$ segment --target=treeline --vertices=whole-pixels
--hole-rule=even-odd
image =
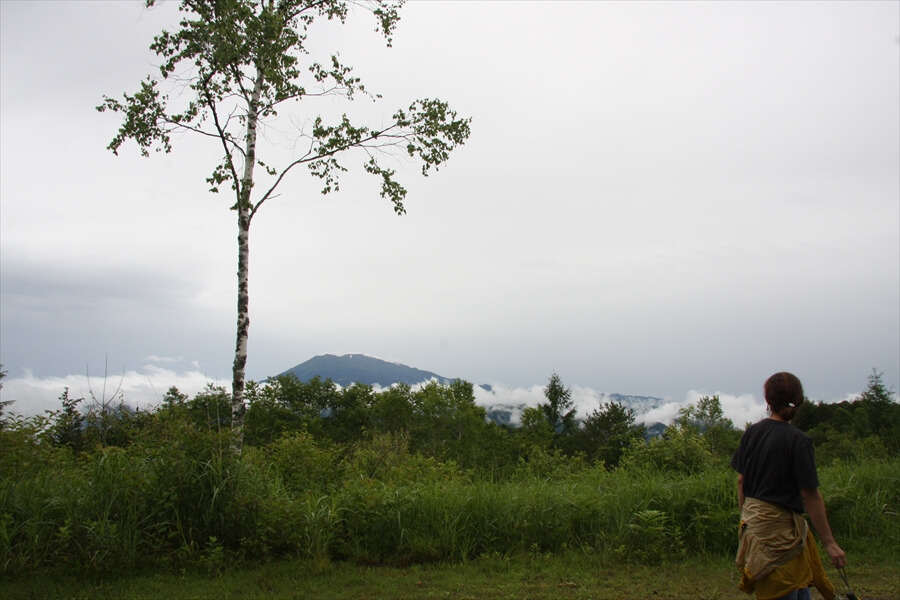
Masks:
[[[795,426],[808,433],[815,444],[817,457],[820,462],[830,463],[836,461],[893,456],[900,456],[900,405],[894,399],[894,394],[883,383],[881,373],[873,369],[864,392],[852,400],[837,403],[805,402],[800,408],[793,422]]]
[[[380,391],[362,384],[341,388],[331,381],[317,378],[303,383],[292,375],[275,376],[264,383],[248,382],[246,397],[248,402],[242,433],[244,446],[263,450],[286,436],[303,434],[321,448],[340,455],[351,453],[354,445],[382,434],[404,436],[410,453],[443,462],[451,461],[458,467],[489,479],[502,479],[514,475],[524,463],[554,459],[615,468],[634,441],[643,441],[645,428],[635,423],[635,412],[618,403],[605,403],[579,422],[571,403],[571,392],[554,373],[544,392],[548,402],[524,409],[521,426],[503,426],[487,419],[485,408],[476,404],[472,383],[459,380],[445,385],[433,381],[417,388],[402,383]],[[133,410],[121,402],[101,402],[71,397],[67,388],[60,397],[61,408],[27,421],[45,442],[71,449],[76,455],[100,447],[125,447],[160,422],[180,422],[196,430],[227,433],[231,425],[231,397],[224,388],[210,385],[191,399],[174,387],[167,391],[158,407],[147,410]]]
[[[276,376],[261,384],[251,381],[247,387],[248,408],[242,433],[244,444],[261,450],[284,436],[303,433],[321,447],[342,455],[356,444],[379,434],[404,434],[410,452],[442,462],[450,461],[480,477],[495,480],[514,476],[525,464],[549,459],[614,469],[625,459],[664,470],[691,472],[728,460],[736,448],[742,431],[725,417],[718,396],[706,396],[683,409],[658,439],[646,440],[646,427],[636,423],[634,411],[620,403],[606,401],[582,418],[574,408],[570,391],[555,372],[544,389],[545,402],[524,409],[519,426],[501,425],[487,419],[485,408],[476,404],[472,383],[458,380],[444,386],[434,381],[417,388],[402,383],[380,391],[361,383],[344,388],[318,377],[303,383],[291,375]],[[29,421],[47,443],[70,448],[76,454],[98,446],[128,446],[143,429],[158,421],[182,421],[197,429],[224,432],[230,428],[231,397],[224,388],[210,385],[191,399],[172,386],[157,407],[147,410],[133,410],[121,402],[74,399],[67,388],[60,397],[61,408]],[[882,374],[873,369],[864,392],[851,401],[828,403],[806,401],[801,407],[793,424],[813,437],[819,462],[900,456],[900,406],[882,381]],[[0,429],[8,420],[0,413]]]
[[[707,397],[684,409],[661,437],[647,442],[630,408],[606,402],[580,420],[574,410],[570,391],[554,373],[545,389],[545,403],[524,410],[521,427],[503,427],[487,420],[468,382],[395,387],[381,391],[359,385],[341,389],[329,381],[279,377],[262,384],[249,384],[242,454],[233,452],[229,395],[213,385],[191,399],[172,387],[154,410],[130,410],[121,403],[88,401],[62,393],[60,409],[34,418],[0,414],[0,571],[16,573],[49,567],[101,572],[146,566],[207,569],[212,575],[240,560],[259,561],[287,554],[377,564],[466,559],[492,553],[580,551],[628,561],[656,562],[698,553],[730,553],[734,550],[736,509],[733,474],[726,465],[741,433],[723,416],[718,397]],[[888,432],[863,428],[860,416],[858,429],[843,430],[855,447],[878,448],[878,454],[847,453],[831,461],[821,477],[836,535],[850,532],[870,550],[900,548],[900,491],[896,487],[900,465]],[[863,395],[848,410],[872,415],[877,404],[881,420],[897,418],[897,403]],[[873,373],[867,393],[880,390],[880,377]],[[813,424],[812,433],[832,422],[825,418]]]

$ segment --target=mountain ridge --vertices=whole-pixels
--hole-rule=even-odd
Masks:
[[[401,363],[387,361],[355,353],[338,356],[333,354],[318,355],[283,372],[279,375],[294,375],[298,380],[306,382],[316,377],[325,380],[329,379],[340,387],[347,387],[357,383],[385,388],[398,383],[417,385],[433,380],[446,385],[457,379],[439,375],[433,372],[410,367]],[[502,425],[517,425],[527,404],[505,402],[500,399],[496,402],[482,404],[490,420]],[[637,416],[663,405],[665,401],[660,398],[612,393],[601,395],[600,403],[607,401],[620,404],[634,411]],[[480,388],[488,392],[493,392],[490,385],[479,385]]]
[[[279,374],[280,375],[295,375],[299,381],[307,382],[317,376],[323,379],[329,379],[344,388],[354,384],[375,385],[385,388],[397,383],[413,385],[435,380],[444,385],[454,380],[432,372],[410,367],[400,363],[390,362],[360,354],[347,354],[339,356],[331,354],[315,356]]]

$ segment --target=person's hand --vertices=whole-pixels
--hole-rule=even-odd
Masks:
[[[825,545],[825,549],[830,558],[832,565],[837,568],[841,568],[847,565],[846,554],[836,542],[832,542]]]

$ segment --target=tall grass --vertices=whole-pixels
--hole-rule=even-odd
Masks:
[[[900,550],[900,460],[893,459],[847,464],[836,464],[822,470],[820,477],[829,517],[836,537],[846,549],[859,550],[875,548]]]
[[[336,556],[365,562],[385,562],[397,564],[443,560],[464,560],[483,555],[572,550],[608,554],[644,563],[656,563],[686,555],[719,556],[735,552],[737,512],[733,474],[722,468],[675,479],[668,474],[588,472],[573,480],[530,479],[499,484],[455,479],[427,483],[365,480],[351,483],[338,496],[341,531],[334,539]],[[854,480],[865,479],[858,492],[871,488],[869,502],[845,502],[828,468],[824,494],[836,496],[832,518],[836,535],[851,549],[897,551],[897,479],[900,463],[895,461],[869,465],[864,469],[844,468]]]
[[[524,554],[543,555],[570,552],[655,565],[684,556],[724,556],[735,551],[737,514],[734,473],[720,464],[688,475],[642,468],[574,468],[564,465],[537,476],[532,469],[498,483],[482,480],[450,463],[407,453],[403,436],[375,437],[346,454],[321,449],[303,435],[283,440],[266,451],[248,451],[239,457],[230,452],[227,437],[216,432],[182,428],[176,422],[147,433],[125,448],[100,448],[75,456],[70,449],[38,443],[15,427],[0,433],[0,570],[8,574],[50,567],[88,573],[136,569],[144,565],[195,566],[214,575],[237,559],[251,561],[280,556],[308,557],[323,565],[334,559],[366,564],[411,564]],[[900,458],[821,468],[820,478],[835,536],[849,552],[864,550],[897,557],[900,547]]]

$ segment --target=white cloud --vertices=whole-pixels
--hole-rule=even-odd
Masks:
[[[672,422],[682,407],[687,406],[688,402],[684,401],[670,401],[660,407],[656,408],[636,417],[636,421],[642,424],[650,424],[658,422],[667,423]]]
[[[516,407],[525,406],[534,407],[547,401],[544,395],[544,386],[538,385],[525,388],[510,387],[497,382],[488,390],[475,386],[476,404],[487,407]],[[758,421],[765,416],[765,401],[751,394],[735,395],[717,392],[725,417],[731,419],[736,428],[742,429],[746,423]],[[667,399],[659,406],[651,408],[634,407],[636,419],[638,424],[670,423],[677,417],[679,410],[697,402],[701,397],[715,395],[700,391],[690,390],[682,400]],[[575,385],[571,387],[573,404],[580,419],[584,419],[604,403],[614,401],[609,393],[603,392],[590,388]],[[520,414],[515,411],[511,419],[517,425],[520,421]]]
[[[743,429],[744,425],[750,422],[755,422],[765,417],[765,401],[751,394],[733,395],[721,392],[709,393],[692,390],[686,394],[685,399],[678,401],[672,400],[639,416],[637,421],[646,424],[650,424],[658,422],[671,423],[678,415],[679,410],[690,405],[696,405],[701,397],[717,395],[725,417],[731,420],[736,428]]]
[[[178,363],[184,361],[183,357],[171,357],[163,356],[151,355],[144,358],[145,362],[160,363]],[[195,366],[197,364],[195,360],[194,362]]]
[[[24,370],[21,376],[4,378],[1,394],[4,401],[14,401],[7,411],[28,416],[41,415],[44,411],[61,409],[59,398],[67,387],[71,398],[84,398],[87,403],[93,398],[99,401],[121,398],[130,407],[148,408],[157,406],[168,389],[175,385],[182,393],[192,396],[199,392],[209,383],[229,388],[229,382],[210,381],[206,375],[198,370],[178,372],[147,364],[140,370],[133,370],[104,377],[77,375],[42,377],[35,376],[30,370]]]

